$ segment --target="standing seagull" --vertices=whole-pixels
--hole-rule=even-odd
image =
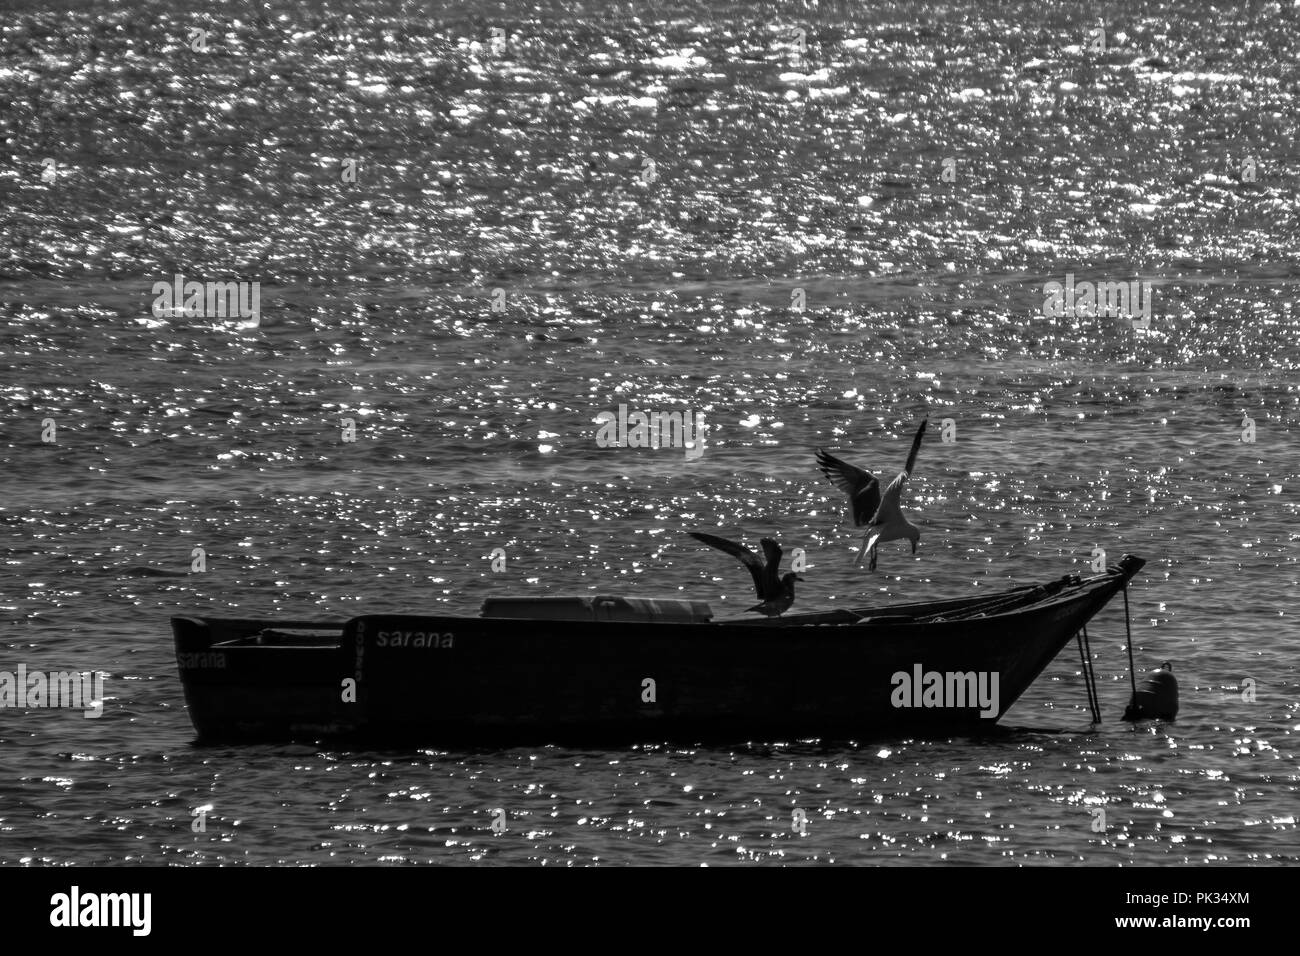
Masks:
[[[756,593],[761,603],[747,610],[760,612],[768,616],[778,616],[790,607],[795,600],[794,583],[804,579],[792,571],[779,576],[779,567],[783,552],[778,543],[769,538],[760,539],[766,561],[761,560],[753,551],[738,543],[705,533],[690,532],[691,536],[740,560],[749,570],[753,579]]]
[[[920,531],[903,516],[900,505],[902,487],[912,473],[928,419],[923,420],[916,433],[904,468],[887,487],[882,498],[877,479],[868,472],[840,460],[819,448],[816,452],[817,463],[825,476],[849,497],[854,526],[868,528],[855,564],[860,564],[864,555],[870,552],[870,570],[875,571],[877,562],[877,548],[880,543],[905,538],[912,540],[912,553],[916,552]]]

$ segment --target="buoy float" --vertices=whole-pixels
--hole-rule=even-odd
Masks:
[[[1161,667],[1149,673],[1141,687],[1137,688],[1124,714],[1124,721],[1135,721],[1152,719],[1169,720],[1175,719],[1178,711],[1178,688],[1177,681],[1172,672],[1172,665],[1166,661]]]

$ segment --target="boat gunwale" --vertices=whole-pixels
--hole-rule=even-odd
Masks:
[[[471,616],[456,614],[371,613],[356,615],[342,622],[282,622],[266,618],[229,618],[177,615],[171,621],[188,621],[206,628],[215,625],[228,629],[272,628],[277,630],[308,629],[338,631],[341,638],[356,621],[373,618],[562,625],[624,625],[703,629],[723,628],[807,629],[809,633],[828,633],[823,629],[935,628],[1001,620],[1053,608],[1058,605],[1079,602],[1109,587],[1112,593],[1126,586],[1146,561],[1126,554],[1120,561],[1103,572],[1083,579],[1071,574],[1046,583],[1024,585],[983,595],[888,605],[876,605],[808,612],[796,616],[755,619],[735,617],[703,621],[670,620],[602,621],[577,618],[524,618]],[[935,608],[934,614],[942,614],[944,608],[957,613],[963,606],[1014,598],[1018,593],[1028,598],[1033,590],[1050,587],[1059,582],[1062,587],[1037,599],[1001,610],[949,620],[939,620],[916,614],[912,620],[903,619],[909,610]],[[265,648],[318,650],[336,648],[337,644],[250,643],[251,634],[208,645],[242,649]],[[838,614],[854,614],[858,619],[837,621],[819,620]],[[872,611],[884,619],[876,621],[863,617]]]

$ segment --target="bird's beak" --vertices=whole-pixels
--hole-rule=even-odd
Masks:
[[[911,544],[912,545],[911,549],[913,554],[917,553],[918,542],[914,540]]]
[[[803,576],[797,575],[796,574],[795,580],[799,582],[803,582],[805,580]]]

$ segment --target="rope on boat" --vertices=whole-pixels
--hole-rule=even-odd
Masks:
[[[1072,574],[1042,585],[1028,585],[974,600],[954,609],[939,611],[914,617],[912,623],[946,622],[972,619],[1013,610],[1023,605],[1029,605],[1056,595],[1067,587],[1077,587],[1082,583],[1077,575]]]
[[[1043,588],[1037,587],[1031,590],[1011,595],[999,594],[963,606],[958,609],[937,612],[916,618],[914,622],[919,623],[933,621],[950,621],[965,620],[1011,610],[1021,605],[1036,603],[1048,594]]]

